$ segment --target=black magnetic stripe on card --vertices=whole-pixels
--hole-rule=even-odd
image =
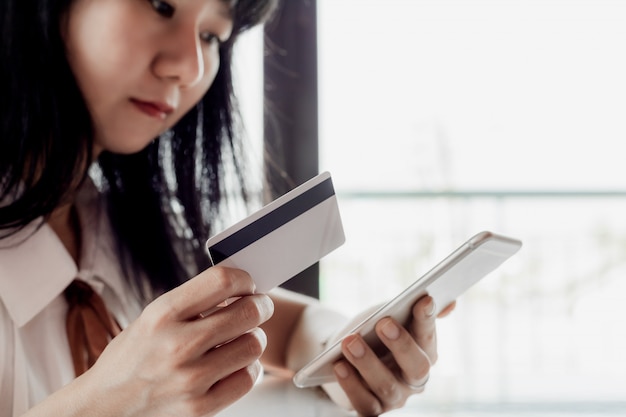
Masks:
[[[309,210],[336,194],[330,177],[319,184],[308,190],[236,232],[219,242],[211,246],[208,250],[214,265],[233,255]]]

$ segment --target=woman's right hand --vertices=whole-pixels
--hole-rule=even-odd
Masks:
[[[253,295],[255,287],[249,275],[241,270],[213,266],[182,285],[163,295],[147,306],[140,317],[110,343],[94,366],[76,381],[92,387],[90,398],[85,398],[93,407],[114,408],[106,415],[129,416],[203,416],[213,415],[246,394],[253,386],[262,370],[259,359],[266,346],[266,337],[259,325],[269,319],[273,312],[273,304],[269,297],[261,294]],[[232,297],[241,297],[231,304],[216,311],[206,317],[200,315]]]

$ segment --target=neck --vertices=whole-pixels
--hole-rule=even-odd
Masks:
[[[78,266],[79,255],[80,257],[80,226],[75,208],[69,204],[58,208],[53,212],[48,220],[48,224],[57,235],[74,261]]]

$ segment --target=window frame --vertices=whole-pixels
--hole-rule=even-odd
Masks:
[[[276,14],[264,27],[264,147],[266,175],[270,192],[268,198],[272,200],[319,173],[318,129],[318,79],[317,56],[317,2],[313,0],[291,1],[281,1]],[[319,264],[315,264],[281,286],[319,299]]]

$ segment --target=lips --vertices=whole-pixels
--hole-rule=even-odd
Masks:
[[[141,100],[133,98],[130,99],[131,103],[143,113],[149,116],[160,120],[164,120],[169,114],[173,113],[174,109],[172,106],[160,102],[146,101]]]

